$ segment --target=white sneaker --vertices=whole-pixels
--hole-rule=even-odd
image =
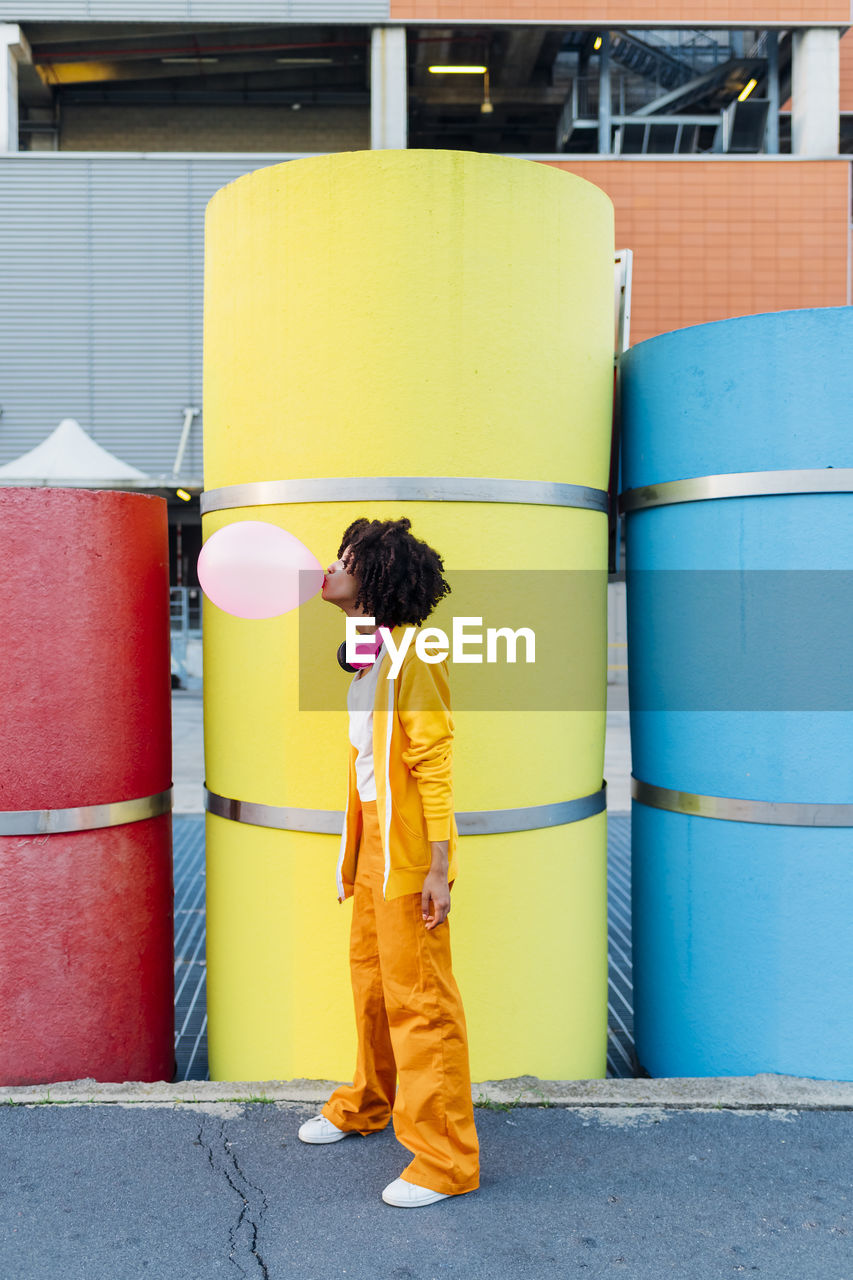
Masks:
[[[428,1205],[448,1197],[447,1193],[440,1193],[409,1182],[399,1177],[382,1191],[382,1198],[385,1203],[397,1207],[420,1207]]]
[[[343,1131],[333,1124],[324,1115],[320,1114],[302,1123],[298,1131],[298,1138],[305,1143],[314,1144],[323,1144],[335,1142],[348,1136],[351,1131]]]

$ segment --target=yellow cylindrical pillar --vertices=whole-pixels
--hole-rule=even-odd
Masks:
[[[452,584],[454,570],[593,570],[601,583],[583,643],[593,646],[594,697],[582,710],[455,709],[454,800],[457,815],[550,805],[601,792],[605,720],[607,516],[602,510],[527,497],[522,483],[505,502],[491,499],[495,481],[544,482],[606,490],[610,448],[613,332],[613,209],[605,194],[579,177],[534,162],[465,152],[380,150],[314,157],[256,170],[219,190],[208,205],[206,225],[204,388],[206,490],[249,486],[204,517],[204,537],[236,519],[265,519],[290,530],[328,564],[350,520],[411,517],[413,533],[438,549]],[[351,1078],[356,1041],[347,971],[349,912],[336,901],[337,835],[297,829],[306,810],[343,813],[348,752],[345,676],[334,661],[344,617],[315,598],[296,612],[269,621],[241,621],[205,602],[204,632],[206,784],[212,795],[276,808],[290,829],[276,829],[207,813],[207,975],[210,1073],[212,1079]],[[473,1080],[510,1077],[585,1078],[605,1075],[607,1019],[606,814],[601,810],[581,820],[497,834],[461,835],[453,914],[454,967],[467,1010]],[[436,500],[387,498],[366,478],[360,500],[343,499],[336,478],[433,477]],[[327,654],[299,653],[306,610],[326,611],[337,638]],[[300,709],[300,670],[337,689],[336,710]],[[291,501],[259,505],[261,481],[312,482]],[[488,477],[480,501],[455,501],[450,480]],[[429,622],[445,627],[457,608],[453,593]],[[566,664],[580,639],[566,636]]]

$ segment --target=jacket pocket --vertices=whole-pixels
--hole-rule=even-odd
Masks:
[[[409,834],[414,839],[429,849],[429,844],[426,820],[423,813],[419,790],[415,781],[410,775],[407,781],[404,802],[399,805],[397,811],[402,826]]]
[[[396,812],[397,825],[397,834],[401,851],[400,866],[411,869],[431,864],[431,847],[427,838],[425,826],[419,831],[413,828],[403,814],[402,809],[398,808]]]

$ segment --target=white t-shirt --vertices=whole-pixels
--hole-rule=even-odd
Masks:
[[[371,667],[364,669],[363,674],[354,674],[347,693],[347,705],[349,713],[349,736],[351,744],[357,749],[356,766],[357,789],[361,800],[377,800],[377,794],[375,782],[372,733],[373,709],[380,662],[386,651],[384,641]]]

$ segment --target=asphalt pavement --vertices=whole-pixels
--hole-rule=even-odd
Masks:
[[[177,1103],[0,1105],[0,1135],[6,1170],[0,1189],[0,1272],[5,1280],[202,1280],[229,1276],[268,1280],[436,1280],[447,1275],[472,1280],[547,1280],[566,1276],[712,1280],[748,1274],[772,1280],[853,1280],[853,1113],[850,1109],[602,1107],[478,1107],[476,1114],[483,1163],[480,1190],[414,1211],[391,1208],[380,1200],[381,1188],[400,1174],[409,1157],[391,1132],[310,1148],[296,1139],[297,1126],[317,1107],[288,1103]]]

